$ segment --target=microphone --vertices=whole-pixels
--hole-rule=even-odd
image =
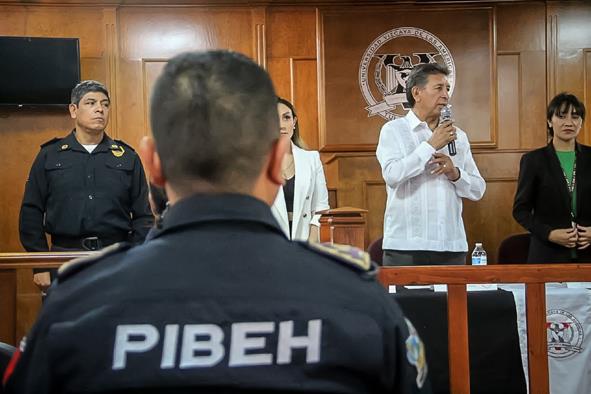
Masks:
[[[440,118],[440,123],[451,120],[452,118],[452,113],[451,106],[452,105],[448,104],[441,109]],[[452,141],[448,143],[448,149],[450,156],[455,156],[457,153],[455,141]]]

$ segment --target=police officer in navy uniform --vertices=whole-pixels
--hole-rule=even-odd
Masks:
[[[105,250],[100,255],[76,260],[61,267],[57,281],[28,339],[22,342],[5,377],[8,393],[109,392],[235,392],[418,393],[429,392],[424,348],[416,332],[398,306],[376,280],[375,270],[365,253],[352,249],[292,242],[286,239],[269,209],[282,182],[281,163],[290,141],[280,138],[275,92],[268,74],[247,57],[227,51],[184,53],[170,60],[155,85],[151,103],[151,118],[154,140],[146,136],[139,148],[152,182],[165,187],[171,205],[161,229],[149,243],[132,248],[121,243]]]
[[[75,129],[65,138],[56,138],[43,145],[32,166],[26,185],[20,213],[20,239],[25,249],[30,252],[40,252],[49,250],[45,233],[50,234],[53,251],[76,250],[96,250],[117,242],[128,241],[139,243],[143,241],[153,222],[147,196],[147,185],[143,168],[137,153],[128,145],[121,141],[112,139],[104,132],[108,123],[110,102],[108,91],[101,83],[94,81],[83,81],[71,91],[70,115],[75,121]],[[42,288],[49,286],[49,275],[45,273],[36,273],[34,280]]]

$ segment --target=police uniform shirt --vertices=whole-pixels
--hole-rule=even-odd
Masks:
[[[144,239],[153,222],[147,195],[147,185],[144,171],[138,156],[133,149],[121,141],[115,141],[106,135],[90,154],[76,139],[74,130],[64,139],[54,139],[43,145],[32,166],[26,186],[20,214],[20,237],[23,245],[27,251],[48,251],[45,233],[49,233],[58,240],[62,238],[82,238],[90,236],[97,236],[104,239],[104,244],[125,240],[140,242]]]
[[[196,195],[178,202],[170,208],[160,232],[148,243],[132,248],[115,245],[98,257],[90,257],[63,267],[14,369],[9,372],[7,390],[12,393],[115,392],[136,389],[142,392],[194,392],[197,387],[205,392],[238,391],[365,393],[375,392],[410,393],[430,392],[422,343],[393,300],[376,281],[375,272],[351,256],[339,257],[303,243],[294,243],[285,238],[267,205],[251,196],[227,195]]]

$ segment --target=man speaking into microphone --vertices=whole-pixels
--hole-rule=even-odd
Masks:
[[[437,265],[441,264],[464,265],[468,249],[462,216],[462,197],[476,201],[482,198],[486,185],[473,159],[466,133],[456,126],[450,114],[442,116],[442,109],[448,105],[450,85],[448,79],[449,72],[446,67],[435,63],[417,65],[409,75],[406,84],[406,96],[411,107],[406,116],[387,122],[381,129],[376,155],[381,166],[387,192],[387,201],[384,220],[383,265]]]

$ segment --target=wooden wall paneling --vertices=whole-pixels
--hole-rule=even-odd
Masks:
[[[387,195],[385,183],[383,180],[371,180],[363,182],[363,186],[364,208],[368,210],[367,219],[367,236],[368,244],[383,236],[383,221],[387,199]]]
[[[546,145],[547,141],[546,115],[547,97],[546,84],[544,83],[545,69],[545,51],[522,51],[520,57],[520,105],[520,127],[519,131],[520,137],[520,148],[529,150]],[[513,129],[507,131],[515,132]]]
[[[317,150],[319,146],[318,139],[318,123],[317,70],[317,63],[316,58],[299,58],[293,57],[290,59],[291,79],[291,92],[292,102],[297,110],[299,126],[301,136],[307,145],[308,149]]]
[[[587,1],[575,2],[568,2],[552,1],[547,4],[549,39],[552,43],[554,50],[548,52],[548,63],[554,66],[554,74],[548,76],[555,79],[551,82],[555,87],[553,94],[563,91],[568,91],[585,101],[586,108],[591,108],[591,98],[587,92],[587,53],[591,48],[591,3]],[[580,135],[579,141],[589,141],[589,123],[585,121],[585,126]]]
[[[496,263],[497,249],[503,239],[512,234],[526,232],[512,217],[512,209],[519,169],[519,162],[524,150],[506,150],[499,152],[492,151],[486,152],[475,152],[474,157],[478,167],[487,184],[486,192],[481,200],[476,202],[464,199],[463,204],[464,208],[463,217],[468,241],[469,253],[473,249],[476,242],[482,242],[490,262]]]
[[[0,147],[0,155],[3,159],[4,167],[0,177],[0,181],[4,186],[0,195],[0,251],[23,251],[18,234],[18,216],[26,179],[32,163],[41,144],[57,136],[65,136],[72,127],[73,123],[66,109],[49,110],[45,109],[2,109],[0,113],[0,129],[4,141]],[[106,74],[105,59],[105,36],[103,30],[103,11],[101,7],[25,6],[0,6],[0,35],[55,37],[76,37],[80,39],[81,64],[82,78],[105,81]]]
[[[546,8],[544,4],[540,2],[532,2],[525,4],[503,4],[495,5],[496,13],[497,49],[500,52],[516,52],[545,50],[546,46]]]
[[[546,144],[545,131],[546,86],[545,82],[546,64],[546,8],[544,4],[531,2],[523,4],[496,4],[497,78],[499,92],[497,100],[498,109],[497,116],[499,123],[498,127],[499,149],[532,149]]]
[[[264,68],[266,68],[266,61],[267,57],[266,52],[266,7],[254,7],[251,11],[253,31],[253,52],[255,55],[255,61]]]
[[[497,82],[498,86],[497,107],[498,143],[498,147],[502,149],[515,149],[519,148],[522,134],[520,120],[521,105],[520,72],[520,58],[519,53],[505,53],[497,56]]]
[[[275,89],[278,96],[289,99],[291,96],[292,83],[291,78],[291,58],[268,58],[266,62],[267,66],[267,70],[272,78]]]
[[[386,120],[378,115],[368,117],[368,104],[363,97],[360,87],[367,78],[369,89],[376,100],[381,101],[383,94],[371,86],[375,74],[373,69],[380,63],[376,56],[370,56],[368,73],[361,76],[363,81],[359,81],[359,67],[365,52],[372,42],[384,33],[393,29],[408,26],[424,29],[436,35],[450,50],[456,66],[456,84],[452,101],[454,105],[454,114],[460,126],[471,133],[473,144],[480,147],[496,147],[495,125],[496,87],[494,80],[494,15],[492,7],[442,7],[425,5],[411,8],[407,6],[389,7],[342,8],[321,10],[319,30],[322,34],[321,59],[323,98],[320,107],[324,112],[319,116],[327,122],[320,125],[320,141],[326,141],[320,148],[327,151],[374,151],[380,130]],[[426,41],[412,37],[403,37],[403,31],[400,36],[384,41],[379,48],[380,54],[396,54],[409,55],[413,62],[417,61],[412,53],[435,50]],[[461,34],[457,34],[458,30],[449,29],[444,21],[453,20],[462,25]],[[363,26],[363,29],[351,29],[351,26]],[[483,85],[483,74],[489,76]]]
[[[499,93],[497,103],[499,149],[532,149],[545,145],[546,141],[545,111],[546,107],[546,87],[544,83],[544,53],[540,51],[528,51],[519,53],[503,52],[497,56],[497,64],[498,76],[497,81]]]
[[[117,80],[117,73],[119,54],[119,45],[117,19],[117,9],[113,7],[103,9],[103,23],[105,42],[105,62],[104,60],[105,70],[104,82],[111,93],[110,108],[111,114],[109,122],[110,137],[114,138],[119,138],[119,132],[118,128],[119,116],[117,104],[118,99]]]
[[[338,163],[337,169],[338,173],[337,180],[338,200],[339,206],[346,206],[367,209],[366,220],[367,226],[365,239],[366,245],[370,242],[382,235],[382,227],[385,204],[385,189],[375,185],[383,184],[380,167],[373,153],[365,152],[358,153],[339,153],[334,156],[332,160]],[[328,166],[329,167],[333,165],[332,161]],[[382,199],[384,202],[380,203]]]
[[[315,58],[317,54],[316,45],[316,10],[312,7],[269,7],[267,14],[267,52],[268,58],[289,58],[294,57]]]
[[[268,29],[267,43],[268,65],[268,70],[274,82],[278,95],[291,101],[295,106],[298,118],[300,133],[309,149],[318,150],[318,97],[316,33],[316,13],[314,8],[295,8],[273,7],[268,9],[267,17]]]
[[[144,123],[148,130],[150,127],[150,96],[154,86],[155,82],[167,63],[167,59],[150,59],[146,58],[141,61],[142,69],[143,106],[144,110]]]
[[[119,95],[118,104],[120,137],[133,146],[137,146],[141,138],[149,133],[148,114],[148,105],[153,79],[145,79],[156,77],[153,65],[143,66],[156,60],[164,61],[182,52],[193,50],[222,49],[231,49],[242,53],[256,60],[255,45],[253,41],[253,16],[250,8],[244,7],[120,7],[118,15],[120,54],[117,83]]]
[[[474,248],[475,242],[482,242],[484,247],[487,252],[489,263],[497,263],[497,251],[501,241],[511,234],[526,232],[512,217],[512,211],[513,201],[517,183],[516,180],[506,179],[489,179],[487,182],[487,189],[483,198],[479,201],[475,202],[464,199],[463,202],[464,211],[463,216],[468,242],[469,255]]]

